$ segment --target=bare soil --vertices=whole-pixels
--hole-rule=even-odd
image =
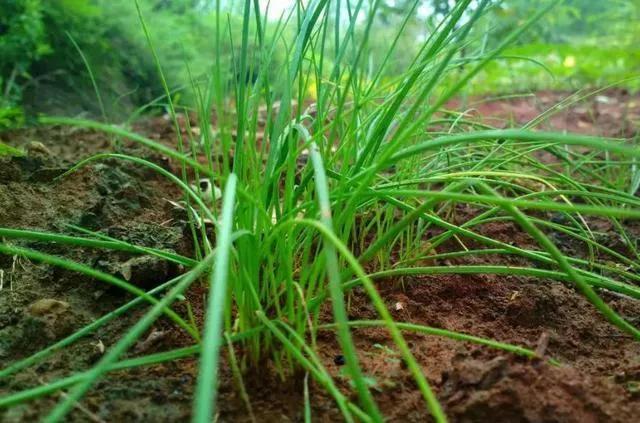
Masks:
[[[407,340],[452,422],[632,422],[640,417],[640,344],[611,326],[574,288],[552,281],[513,276],[439,275],[380,280],[377,287],[397,320],[453,330],[537,349],[562,363],[558,367],[541,360],[530,360],[480,346],[436,337],[406,333]],[[191,255],[191,236],[183,214],[167,201],[180,199],[179,189],[153,172],[128,163],[109,161],[98,162],[58,181],[53,179],[81,159],[109,149],[109,137],[90,131],[49,126],[0,134],[1,141],[29,150],[25,158],[0,159],[0,226],[74,233],[67,225],[78,225],[139,244]],[[0,367],[33,353],[130,300],[129,296],[100,282],[75,273],[23,259],[0,255],[0,268],[5,272],[0,296]],[[196,359],[185,359],[163,364],[112,373],[93,388],[70,417],[70,421],[185,421],[189,418],[197,366]],[[430,421],[421,397],[384,329],[371,328],[353,330],[364,371],[371,379],[376,400],[390,421]],[[144,312],[138,308],[36,366],[0,382],[0,396],[47,383],[91,366],[101,357],[101,344],[108,349]],[[544,127],[598,135],[631,136],[640,129],[640,96],[611,90],[553,117]],[[283,381],[268,361],[244,377],[257,421],[303,421],[303,374],[295,374]],[[562,93],[542,92],[535,97],[491,101],[476,99],[450,104],[451,108],[471,109],[494,126],[506,126],[509,122],[525,123],[566,96]],[[61,256],[119,275],[131,264],[129,254],[22,241],[10,242]],[[127,357],[152,353],[187,345],[187,337],[160,319]],[[226,361],[222,368],[219,421],[250,421]],[[135,263],[133,280],[147,289],[180,273],[180,268],[153,260]],[[349,390],[340,361],[340,352],[333,332],[322,332],[318,340],[321,359],[345,392]],[[0,421],[33,421],[47,413],[64,394],[58,394],[0,412]],[[312,415],[317,421],[340,421],[340,414],[324,390],[310,380]],[[499,222],[482,226],[481,233],[530,248],[533,242],[513,224]],[[160,118],[144,121],[138,129],[171,146],[175,137],[168,122]],[[640,303],[602,292],[607,302],[630,321],[640,323]],[[376,318],[375,310],[359,288],[350,295],[350,318]],[[165,157],[125,143],[125,151],[175,171]],[[196,285],[187,293],[197,319],[201,319],[206,289]],[[524,264],[514,257],[486,256],[456,261],[462,263]],[[559,246],[578,256],[586,253],[557,235]],[[457,220],[464,221],[475,211],[461,206],[456,211]],[[624,248],[612,233],[606,244],[622,252]],[[611,231],[604,222],[598,230]],[[440,251],[454,247],[445,244]],[[637,226],[630,232],[640,234]]]

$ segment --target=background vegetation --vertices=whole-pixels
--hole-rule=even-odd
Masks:
[[[123,119],[137,107],[152,101],[162,95],[162,86],[130,0],[5,0],[0,18],[0,128],[24,123],[23,111],[101,116],[87,66],[93,71],[108,117],[113,120]],[[638,79],[632,79],[635,69],[640,69],[640,48],[636,42],[640,36],[640,2],[636,0],[597,2],[582,0],[569,0],[558,7],[504,53],[502,59],[492,62],[465,91],[472,94],[524,92],[540,88],[575,89],[587,86],[600,86],[627,80],[623,85],[632,89],[638,89]],[[189,91],[179,90],[182,84],[207,73],[213,64],[213,45],[215,2],[191,0],[146,0],[141,2],[166,77],[178,100],[191,104]],[[466,49],[480,54],[496,45],[504,36],[518,26],[540,6],[536,3],[524,0],[492,1],[493,9],[472,31]],[[388,75],[395,75],[407,66],[442,16],[449,12],[453,3],[445,0],[421,0],[386,71]],[[413,2],[405,0],[384,0],[377,14],[376,32],[369,34],[369,61],[382,60],[389,39]],[[241,2],[222,2],[221,6],[228,14],[222,30],[231,36],[221,38],[223,44],[220,48],[230,75],[234,75],[233,54],[239,47],[242,25]],[[279,49],[273,57],[273,71],[284,62]],[[256,52],[256,36],[249,38],[249,50]],[[77,49],[85,55],[85,62]],[[467,60],[475,60],[471,53]]]

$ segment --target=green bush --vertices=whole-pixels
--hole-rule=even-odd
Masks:
[[[104,103],[108,120],[118,121],[130,116],[134,109],[164,95],[162,85],[139,20],[133,0],[4,0],[0,17],[0,108],[7,108],[3,113],[5,126],[23,122],[22,107],[33,113],[102,115],[86,64],[73,42],[77,43],[94,75]],[[504,55],[531,57],[543,63],[555,74],[555,80],[541,67],[533,63],[511,59],[493,62],[469,90],[476,94],[545,88],[572,89],[583,86],[608,84],[629,77],[640,61],[635,43],[640,33],[632,18],[640,13],[637,2],[626,0],[604,3],[567,0]],[[203,82],[215,62],[214,35],[216,31],[215,3],[192,0],[138,0],[170,88],[185,106],[193,105],[192,81]],[[442,12],[427,14],[419,7],[410,15],[396,49],[386,58],[386,48],[404,19],[409,2],[384,3],[376,13],[377,28],[369,34],[365,52],[366,64],[361,66],[359,78],[370,78],[369,70],[386,61],[382,83],[396,83],[421,44],[434,29]],[[507,0],[495,4],[494,9],[472,32],[461,57],[473,60],[501,41],[505,35],[522,24],[523,17],[531,15],[538,5],[524,0]],[[221,14],[219,31],[222,35],[218,69],[224,69],[222,83],[231,83],[234,78],[241,78],[233,64],[241,47],[242,17],[237,7],[241,2],[224,2],[233,12]],[[248,60],[256,66],[267,52],[260,48],[254,19],[249,19]],[[276,77],[286,59],[284,46],[278,45],[262,71]],[[271,22],[266,27],[266,40],[276,36],[286,38],[288,27],[277,36],[278,24]],[[324,46],[327,65],[336,56],[334,43],[330,42]],[[364,35],[365,27],[359,24],[352,33],[359,41]],[[446,1],[425,0],[422,4],[429,3],[443,10]],[[306,92],[313,96],[312,81]],[[297,21],[294,13],[288,26]]]
[[[163,95],[162,85],[147,41],[143,32],[134,2],[130,0],[11,0],[0,18],[0,80],[3,87],[10,85],[11,97],[5,100],[5,107],[23,105],[28,111],[61,114],[87,113],[100,117],[101,112],[87,68],[73,41],[77,43],[95,76],[109,120],[120,120],[129,115],[133,109]],[[215,47],[213,41],[216,21],[212,10],[197,0],[140,0],[140,6],[165,75],[171,89],[183,89],[179,97],[188,106],[193,95],[189,81],[201,81],[214,63]],[[235,46],[226,37],[220,47],[222,67],[229,70],[223,77],[232,79],[235,74],[232,62],[233,51],[240,48],[242,17],[230,13],[221,20],[221,34],[230,34]],[[262,51],[258,48],[255,27],[252,20],[249,48],[253,53],[251,59],[257,62]],[[280,64],[284,62],[283,53],[276,51],[275,58]],[[277,64],[273,63],[268,72],[277,72]],[[268,27],[267,36],[273,36],[273,29]]]
[[[22,109],[19,104],[22,94],[22,83],[30,78],[29,70],[32,63],[52,51],[47,41],[43,25],[41,5],[38,0],[5,0],[3,4],[3,12],[0,16],[0,129],[20,125],[25,121]]]
[[[0,16],[0,61],[0,85],[3,95],[1,99],[7,102],[19,95],[19,86],[17,82],[20,78],[28,77],[28,71],[31,63],[52,51],[47,41],[42,20],[42,6],[39,0],[4,0],[3,5],[3,12]]]
[[[510,58],[493,62],[487,66],[470,90],[473,94],[525,92],[529,90],[546,89],[575,90],[587,87],[599,87],[611,84],[616,84],[632,90],[640,89],[640,82],[637,71],[640,67],[640,51],[637,46],[640,29],[637,23],[640,18],[640,3],[634,0],[619,0],[604,2],[577,0],[567,0],[556,7],[516,44],[505,51],[504,55]],[[535,12],[538,3],[524,0],[509,0],[500,4],[489,23],[493,30],[487,37],[488,47],[498,43],[510,31],[522,24],[524,18]]]

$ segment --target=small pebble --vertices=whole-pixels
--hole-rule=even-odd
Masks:
[[[63,301],[52,299],[47,298],[45,299],[41,299],[33,303],[28,306],[28,312],[33,316],[40,317],[50,315],[50,314],[57,315],[64,313],[69,309],[69,304]]]

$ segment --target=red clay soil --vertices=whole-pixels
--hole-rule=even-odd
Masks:
[[[545,358],[532,360],[482,346],[437,337],[405,333],[411,349],[425,372],[451,422],[633,422],[640,417],[640,344],[613,327],[574,289],[558,282],[515,276],[438,275],[379,280],[377,286],[397,321],[417,323],[493,339],[538,350]],[[32,141],[29,158],[0,161],[0,226],[68,232],[67,223],[81,225],[142,244],[190,254],[190,236],[183,217],[166,200],[179,198],[179,190],[156,175],[129,164],[111,161],[89,167],[56,183],[52,179],[77,160],[108,147],[108,138],[92,132],[57,128],[44,128],[1,134],[2,141],[21,147]],[[125,302],[123,293],[79,275],[32,262],[0,256],[0,267],[5,273],[5,290],[0,291],[0,367],[32,353]],[[72,413],[69,421],[185,421],[189,418],[198,363],[192,358],[114,373],[94,387]],[[353,331],[363,369],[371,382],[375,398],[388,421],[431,421],[423,400],[385,330],[372,327]],[[0,383],[0,396],[42,384],[88,367],[101,357],[101,344],[109,349],[144,310],[137,310],[101,329],[39,365]],[[601,98],[583,103],[551,119],[548,128],[614,136],[628,135],[639,130],[640,98],[620,91],[607,91]],[[304,374],[295,374],[283,381],[268,360],[243,378],[257,422],[302,421]],[[58,247],[32,242],[21,244],[66,257],[117,274],[125,266],[133,269],[142,285],[153,279],[167,280],[181,270],[155,262],[133,263],[127,254]],[[564,94],[542,92],[535,98],[483,102],[473,107],[496,127],[507,118],[525,124],[547,106],[558,102]],[[222,367],[218,421],[252,421],[225,360]],[[186,345],[186,338],[161,319],[127,355],[148,354]],[[321,332],[317,341],[321,359],[344,393],[351,391],[340,364],[340,350],[333,332]],[[44,415],[62,397],[58,394],[0,412],[2,422],[32,421]],[[316,421],[342,421],[339,411],[323,389],[310,379],[312,415]],[[497,222],[480,227],[481,234],[531,248],[531,240],[512,224]],[[357,287],[349,297],[351,319],[377,319],[376,312],[363,291]],[[599,292],[612,307],[631,322],[640,323],[640,303],[604,292]],[[515,257],[485,256],[434,264],[466,263],[525,264]],[[200,322],[206,289],[195,285],[187,295]],[[158,121],[141,126],[149,134],[170,143],[173,133]],[[171,168],[162,156],[128,145],[127,151]],[[32,310],[41,299],[58,300],[56,311],[45,311],[46,320]],[[458,219],[465,220],[475,212],[462,207],[457,210]],[[548,364],[547,357],[560,361],[560,366]],[[440,253],[454,247],[445,244]]]
[[[548,110],[556,110],[549,118],[534,128],[541,129],[611,137],[621,137],[630,138],[636,135],[640,126],[640,97],[623,89],[609,89],[589,96],[582,101],[575,102],[593,91],[585,91],[574,94],[566,92],[541,91],[534,94],[523,94],[519,96],[494,100],[490,98],[469,98],[464,101],[457,99],[447,104],[448,109],[465,112],[476,120],[479,119],[487,124],[499,128],[526,125]],[[573,103],[565,107],[561,104]]]

